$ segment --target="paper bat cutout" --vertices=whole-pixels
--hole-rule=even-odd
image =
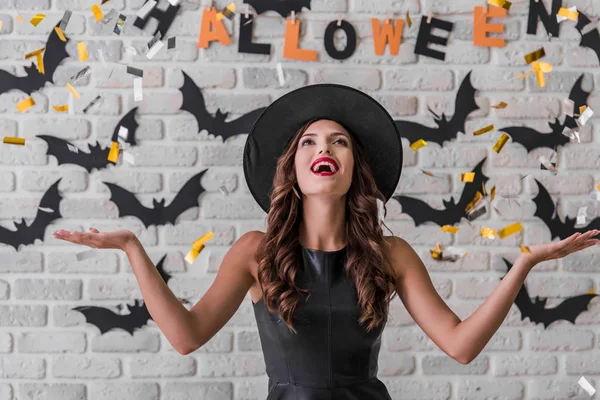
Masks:
[[[199,131],[205,129],[211,134],[222,137],[224,141],[231,137],[236,135],[249,133],[250,129],[254,123],[266,108],[265,107],[254,110],[230,122],[225,122],[228,113],[222,113],[219,108],[214,117],[207,112],[204,98],[200,89],[186,73],[182,71],[184,78],[183,86],[179,89],[183,96],[183,101],[180,109],[187,111],[193,114],[197,121]]]
[[[25,245],[34,243],[36,238],[42,240],[47,226],[53,221],[62,217],[59,210],[59,204],[62,199],[58,191],[58,185],[62,177],[48,188],[40,201],[35,219],[28,227],[22,218],[20,223],[14,222],[16,230],[10,230],[0,226],[0,242],[12,246],[18,251],[19,244]]]
[[[143,30],[150,18],[158,19],[158,25],[154,32],[153,32],[152,36],[156,35],[157,31],[161,33],[161,37],[165,37],[168,30],[172,24],[182,4],[174,5],[169,2],[168,7],[164,11],[160,9],[156,6],[147,14],[145,18],[136,17],[133,25]],[[145,5],[149,0],[146,0]]]
[[[441,118],[430,109],[429,110],[435,117],[437,127],[433,128],[415,122],[399,120],[395,121],[396,125],[399,129],[402,136],[408,139],[410,144],[419,139],[423,139],[428,142],[435,142],[441,145],[446,141],[456,138],[458,132],[465,132],[465,122],[469,114],[474,111],[479,109],[474,99],[475,91],[470,80],[471,72],[469,72],[463,80],[457,93],[455,101],[455,112],[449,122],[443,112]]]
[[[452,196],[449,201],[443,201],[445,208],[441,210],[434,209],[423,201],[412,197],[404,196],[394,196],[392,197],[400,203],[402,207],[402,212],[407,214],[412,217],[416,226],[428,221],[432,221],[440,226],[447,225],[452,225],[459,222],[461,218],[466,216],[465,208],[474,198],[477,192],[482,190],[482,185],[490,179],[482,173],[482,167],[487,157],[486,157],[471,171],[476,173],[473,181],[465,184],[463,191],[458,203],[455,203]]]
[[[201,179],[208,169],[205,169],[188,180],[179,191],[173,200],[168,206],[164,207],[165,199],[158,201],[153,198],[153,208],[146,207],[141,204],[134,194],[115,184],[106,182],[102,182],[107,185],[111,192],[110,200],[118,206],[120,217],[129,215],[136,217],[142,221],[146,228],[152,225],[164,225],[170,223],[174,225],[177,217],[188,209],[199,206],[198,198],[205,190],[201,183]]]
[[[54,28],[47,39],[46,46],[43,56],[44,69],[45,73],[41,74],[37,69],[33,62],[29,67],[24,67],[27,76],[18,77],[4,70],[0,70],[0,94],[13,90],[19,90],[29,95],[33,92],[37,91],[45,86],[46,82],[53,83],[53,75],[61,61],[69,56],[66,50],[66,45],[69,40],[67,37],[67,42],[63,42],[58,36]]]
[[[552,130],[550,133],[542,133],[532,128],[523,126],[501,128],[500,130],[509,134],[514,142],[519,143],[525,147],[528,152],[536,148],[546,147],[554,150],[557,146],[564,145],[570,142],[570,139],[562,133],[565,127],[576,128],[577,125],[573,117],[566,116],[565,121],[561,124],[556,117],[554,123],[549,122],[548,124]],[[581,86],[584,75],[583,74],[577,79],[570,92],[569,99],[574,101],[576,113],[580,106],[587,104],[587,99],[591,92],[584,91]]]
[[[600,63],[600,33],[597,27],[584,34],[582,32],[585,26],[592,22],[589,18],[582,13],[583,12],[578,11],[578,21],[576,25],[576,28],[581,35],[580,47],[586,47],[592,49],[596,54]]]
[[[125,315],[121,315],[105,307],[87,306],[76,307],[72,309],[81,312],[85,317],[87,322],[99,328],[101,335],[113,329],[122,329],[128,332],[133,336],[134,330],[145,326],[152,318],[143,300],[136,299],[134,305],[125,305],[130,313]],[[170,281],[171,275],[165,272],[163,268],[163,263],[166,257],[165,254],[156,266],[156,268],[166,284]]]
[[[258,15],[270,10],[277,12],[284,18],[288,17],[291,13],[293,11],[300,13],[303,7],[305,7],[310,10],[311,4],[311,0],[244,0],[243,2],[253,7]]]
[[[51,135],[37,135],[35,136],[46,141],[48,145],[47,154],[56,157],[59,165],[66,164],[74,164],[83,167],[89,172],[95,169],[99,170],[109,167],[107,166],[116,164],[108,160],[108,156],[111,146],[102,148],[97,141],[94,145],[88,143],[88,152],[84,152],[68,141]],[[118,142],[118,137],[119,127],[124,125],[128,130],[128,136],[126,142],[132,145],[136,145],[135,134],[139,125],[135,119],[135,114],[137,107],[131,110],[120,120],[115,129],[112,137],[112,141]],[[74,152],[70,149],[78,149]]]
[[[537,295],[533,303],[524,284],[523,283],[515,299],[515,303],[520,311],[522,320],[528,317],[530,321],[536,324],[542,322],[546,329],[552,322],[560,320],[567,320],[574,324],[577,317],[584,311],[588,311],[589,302],[598,294],[589,294],[579,295],[567,298],[557,306],[553,308],[545,308],[546,298],[541,299]],[[512,264],[504,258],[503,259],[510,271]]]
[[[551,240],[558,236],[562,240],[578,232],[583,233],[589,230],[600,229],[600,217],[593,219],[588,225],[579,228],[575,228],[576,219],[565,217],[565,223],[561,222],[557,212],[555,215],[554,212],[556,206],[546,188],[535,178],[538,188],[538,195],[533,200],[537,208],[534,216],[541,218],[544,223],[548,226],[551,234]]]
[[[586,91],[582,89],[582,82],[584,77],[583,73],[577,80],[571,89],[570,93],[568,98],[574,103],[574,112],[578,113],[581,106],[586,105],[591,92]],[[578,127],[574,117],[567,115],[563,124],[563,126],[573,129]]]

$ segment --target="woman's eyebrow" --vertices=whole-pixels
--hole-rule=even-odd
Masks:
[[[331,137],[338,136],[342,136],[346,137],[348,136],[344,133],[340,132],[335,132],[328,135]],[[301,137],[308,136],[318,136],[317,134],[313,133],[306,133]]]

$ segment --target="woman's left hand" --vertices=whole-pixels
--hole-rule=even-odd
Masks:
[[[520,257],[522,257],[530,264],[531,268],[541,262],[564,257],[570,254],[594,245],[600,243],[600,240],[592,238],[599,234],[600,230],[591,230],[584,233],[576,233],[558,242],[535,245],[528,246],[530,253],[521,253]]]

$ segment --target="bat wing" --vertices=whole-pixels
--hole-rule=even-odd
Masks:
[[[123,328],[124,318],[125,316],[118,314],[107,308],[92,306],[82,306],[73,308],[73,310],[81,312],[85,317],[87,322],[99,328],[101,334],[104,334],[114,328]]]
[[[169,223],[175,224],[176,217],[188,209],[199,206],[198,198],[205,190],[200,181],[208,169],[205,169],[188,180],[179,191],[171,203],[166,207],[165,207],[162,215],[160,218],[162,224]]]
[[[475,172],[473,182],[467,182],[464,187],[463,191],[459,200],[456,205],[458,210],[462,210],[464,216],[466,206],[473,200],[477,192],[482,192],[483,190],[482,186],[489,180],[489,177],[485,176],[482,171],[483,165],[488,157],[484,157],[474,168],[471,172]]]
[[[583,311],[587,311],[590,301],[598,295],[595,294],[585,294],[571,297],[566,299],[554,308],[543,310],[547,312],[541,314],[545,318],[541,321],[534,321],[537,322],[543,322],[545,328],[553,322],[559,320],[567,320],[574,324],[576,319]]]
[[[23,219],[20,223],[14,223],[16,231],[9,230],[0,226],[0,242],[14,247],[17,251],[20,244],[26,245],[34,243],[36,239],[43,240],[44,234],[47,227],[52,221],[62,217],[59,208],[59,204],[62,198],[59,193],[58,184],[62,178],[57,180],[54,184],[49,187],[43,196],[39,204],[37,213],[35,219],[28,227]]]
[[[455,138],[457,133],[461,132],[465,133],[465,122],[470,113],[479,109],[479,108],[475,101],[475,96],[476,90],[472,85],[470,77],[472,76],[470,71],[463,80],[456,95],[454,113],[449,123],[449,127],[447,135]]]
[[[444,136],[444,132],[441,131],[439,127],[430,127],[414,122],[410,121],[396,120],[395,123],[400,133],[401,137],[407,138],[409,142],[412,143],[420,139],[422,139],[428,142],[434,142],[442,145],[444,141],[452,139]]]
[[[276,12],[280,14],[284,18],[290,15],[293,10],[297,13],[301,12],[303,7],[310,9],[311,0],[289,0],[285,1],[277,0],[244,0],[244,3],[251,5],[255,10],[257,14],[261,14],[267,11],[271,10]]]
[[[402,212],[407,214],[412,217],[416,226],[428,221],[431,221],[441,226],[448,224],[453,224],[460,221],[461,215],[457,213],[454,209],[448,210],[449,209],[440,210],[434,209],[422,200],[411,197],[399,195],[401,196],[394,196],[392,197],[402,205]]]
[[[214,129],[215,118],[206,110],[206,104],[204,98],[200,89],[186,73],[182,71],[184,78],[183,86],[179,90],[181,91],[183,99],[180,109],[190,112],[196,119],[199,131],[205,129],[212,133]]]
[[[166,257],[166,255],[165,254],[157,264],[156,267],[158,271],[165,283],[169,283],[168,282],[172,276],[165,271],[164,272],[163,264]]]
[[[522,284],[520,289],[516,297],[514,302],[517,307],[521,313],[521,320],[523,320],[527,317],[529,317],[531,322],[535,322],[531,317],[536,313],[534,312],[535,308],[534,303],[532,302],[527,290],[525,284]],[[507,259],[503,258],[504,261],[507,266],[507,274],[513,266]]]
[[[537,208],[533,216],[539,217],[545,223],[549,229],[551,234],[551,240],[557,237],[563,239],[578,231],[574,227],[573,219],[566,223],[561,222],[557,214],[553,219],[554,210],[556,206],[552,200],[552,199],[545,187],[535,178],[538,188],[538,195],[532,199]]]
[[[219,131],[224,141],[233,136],[246,133],[249,133],[253,125],[258,118],[267,107],[263,107],[252,111],[232,121],[224,123],[224,128]]]
[[[592,22],[590,19],[581,12],[578,12],[578,22],[576,25],[576,29],[578,30],[582,37],[579,45],[582,47],[586,47],[592,49],[596,54],[600,63],[600,33],[597,28],[595,28],[584,34],[582,32],[585,26]]]
[[[90,172],[95,168],[99,170],[105,168],[110,164],[115,164],[108,160],[109,148],[102,149],[99,144],[93,145],[88,145],[89,153],[86,153],[80,150],[76,152],[70,150],[69,145],[78,148],[67,141],[57,137],[48,135],[37,135],[36,137],[44,140],[48,144],[47,153],[49,155],[55,156],[59,165],[66,164],[73,164],[81,166]]]
[[[128,129],[128,134],[126,142],[133,146],[137,145],[135,137],[135,134],[139,125],[135,118],[135,114],[138,107],[134,107],[136,108],[131,109],[128,113],[123,116],[113,131],[112,142],[118,142],[118,133],[121,126],[122,126]]]
[[[63,42],[59,37],[55,30],[53,29],[50,34],[46,43],[46,49],[43,56],[45,73],[45,81],[53,83],[53,75],[61,62],[69,56],[66,50],[66,46],[69,40],[66,36],[67,41]]]
[[[32,91],[37,90],[44,85],[43,75],[38,73],[39,76],[32,78],[28,76],[18,77],[4,70],[0,70],[0,94],[7,92],[14,89],[20,90],[30,95]]]
[[[554,129],[549,133],[543,133],[528,127],[512,127],[502,128],[501,131],[508,133],[511,137],[513,141],[522,145],[526,148],[528,152],[536,148],[546,147],[552,149],[559,145],[563,145],[569,142],[569,138],[563,135],[562,134],[562,125],[555,121],[555,123],[549,125]]]
[[[133,193],[115,184],[107,182],[102,182],[109,187],[111,194],[110,200],[116,204],[119,210],[119,216],[133,216],[141,220],[146,228],[152,224],[156,224],[157,216],[159,213],[156,208],[149,208],[142,205]]]
[[[584,77],[583,73],[577,80],[570,91],[569,98],[574,104],[574,109],[577,114],[579,109],[582,105],[587,105],[588,96],[592,93],[582,89],[582,81]],[[564,125],[572,129],[578,127],[573,117],[567,115],[565,119]]]
[[[142,300],[136,300],[134,306],[127,306],[131,314],[122,316],[123,318],[123,323],[121,328],[127,331],[132,335],[133,335],[135,329],[140,328],[146,325],[152,318],[146,305]]]

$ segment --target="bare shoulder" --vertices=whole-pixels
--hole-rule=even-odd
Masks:
[[[406,263],[404,261],[412,257],[416,254],[410,245],[405,240],[395,236],[384,236],[384,239],[388,245],[385,250],[393,270],[392,273],[398,280],[403,274],[403,267]]]
[[[256,259],[256,255],[261,242],[265,234],[264,232],[255,230],[244,233],[238,240],[235,244],[239,244],[241,254],[239,255],[245,257],[248,261],[248,267],[249,271],[254,278],[254,281],[257,282],[258,273],[258,263]]]

